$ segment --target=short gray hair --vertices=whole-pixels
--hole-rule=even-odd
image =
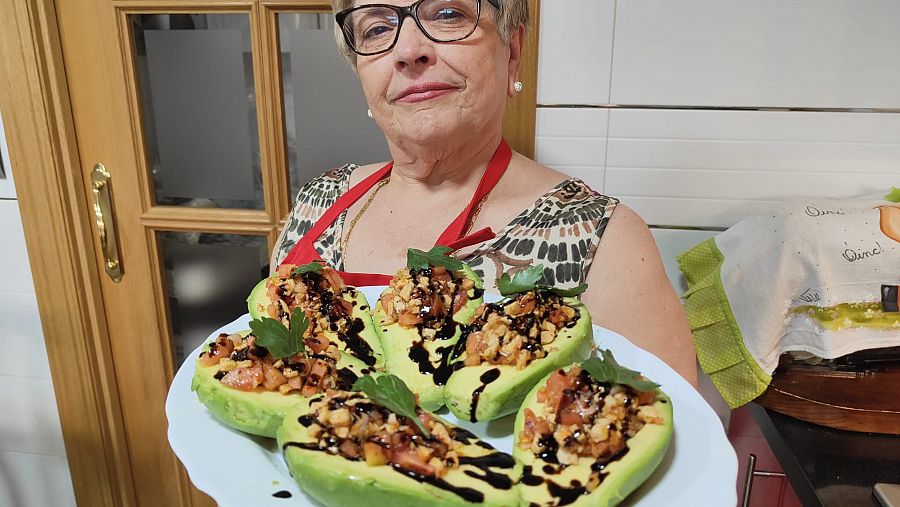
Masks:
[[[529,18],[528,0],[497,0],[500,5],[499,12],[495,12],[495,21],[500,36],[505,44],[509,44],[510,38],[522,24],[527,27]],[[355,67],[357,56],[347,44],[339,26],[335,24],[334,31],[337,44],[341,53],[350,64]],[[332,0],[333,12],[337,13],[353,6],[354,0]],[[486,5],[494,6],[487,0],[483,0],[482,9]]]

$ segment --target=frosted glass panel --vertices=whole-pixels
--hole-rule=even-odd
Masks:
[[[259,162],[259,148],[251,50],[249,16],[245,14],[173,15],[131,15],[145,136],[157,204],[214,207],[263,209],[264,205]]]
[[[164,264],[165,285],[174,345],[176,367],[215,330],[247,312],[246,298],[257,282],[268,275],[268,249],[265,237],[206,233],[160,232],[158,236],[161,254]]]
[[[332,14],[279,14],[282,81],[284,101],[285,128],[292,197],[296,195],[301,185],[327,170],[351,162],[361,164],[390,160],[383,134],[366,114],[367,106],[359,82],[351,68],[342,58],[335,43],[333,30],[334,22]]]

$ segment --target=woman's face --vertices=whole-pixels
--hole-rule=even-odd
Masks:
[[[493,134],[500,129],[507,96],[513,95],[512,85],[517,75],[522,36],[514,36],[508,47],[500,38],[494,20],[495,11],[488,1],[483,1],[480,19],[474,33],[464,40],[446,43],[434,42],[421,32],[414,20],[409,17],[404,20],[397,42],[391,51],[376,56],[357,56],[357,70],[367,101],[377,123],[393,145],[444,143],[449,139],[459,141]],[[387,3],[406,7],[414,2],[394,0]]]

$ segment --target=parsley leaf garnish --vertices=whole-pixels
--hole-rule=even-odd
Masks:
[[[299,276],[305,273],[310,272],[317,272],[323,269],[325,265],[323,261],[315,260],[307,264],[299,266],[295,268],[291,271],[291,276]]]
[[[579,286],[569,289],[561,289],[544,285],[538,284],[538,281],[543,277],[544,267],[541,263],[526,269],[516,272],[511,278],[508,273],[503,273],[497,283],[498,289],[503,296],[508,296],[514,294],[527,292],[533,290],[549,290],[557,294],[562,297],[574,297],[579,295],[587,289],[587,284],[580,284]]]
[[[888,194],[884,196],[884,199],[890,202],[896,203],[900,203],[900,188],[894,187],[892,185],[891,190]]]
[[[407,269],[424,269],[430,266],[439,266],[444,267],[452,271],[458,271],[463,269],[464,265],[462,261],[448,255],[452,251],[449,247],[438,245],[426,252],[412,248],[408,248],[407,259]]]
[[[584,361],[581,365],[593,378],[600,382],[627,385],[641,391],[650,391],[659,387],[659,384],[646,379],[638,372],[620,365],[614,358],[611,350],[600,350],[602,358],[595,357]]]
[[[391,374],[383,374],[376,377],[369,375],[362,376],[356,380],[352,390],[364,392],[372,400],[399,415],[405,416],[411,421],[415,423],[427,438],[431,438],[431,434],[417,416],[415,397],[401,378]]]
[[[303,339],[303,335],[309,325],[309,321],[304,312],[299,308],[295,308],[290,314],[290,329],[284,326],[280,321],[266,317],[250,321],[250,327],[257,339],[255,343],[267,349],[275,359],[282,359],[296,354],[305,352],[305,345]]]

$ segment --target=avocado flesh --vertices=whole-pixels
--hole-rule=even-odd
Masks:
[[[357,332],[352,331],[343,337],[334,331],[326,329],[322,333],[341,350],[353,355],[367,364],[380,369],[383,365],[383,354],[381,344],[374,326],[367,299],[361,291],[355,289],[351,292],[346,292],[341,296],[351,303],[353,309],[351,315],[354,322],[359,319],[357,326],[362,328]],[[253,289],[247,299],[249,315],[254,319],[267,316],[266,309],[271,302],[266,287],[266,279],[262,279]],[[368,345],[368,351],[360,344],[359,340]]]
[[[561,302],[579,311],[579,318],[573,326],[561,329],[554,341],[546,346],[552,350],[545,357],[534,360],[521,371],[512,365],[492,365],[484,362],[480,365],[463,367],[453,373],[444,390],[444,402],[455,416],[462,420],[477,421],[489,421],[516,412],[529,392],[539,381],[558,368],[586,359],[590,356],[593,339],[590,316],[586,307],[576,298],[563,298]],[[460,364],[465,360],[466,352],[459,357]],[[472,417],[471,408],[475,403],[475,418]]]
[[[531,390],[517,415],[514,427],[513,455],[523,466],[523,478],[519,486],[523,505],[543,506],[560,505],[561,496],[573,495],[574,502],[564,504],[579,507],[603,507],[617,505],[649,478],[662,460],[673,436],[673,412],[671,400],[663,392],[658,390],[657,399],[653,405],[664,424],[645,424],[637,434],[626,441],[627,453],[604,466],[601,484],[590,494],[580,494],[571,487],[572,481],[578,481],[581,485],[587,484],[595,459],[581,456],[577,463],[568,466],[556,474],[547,474],[543,469],[548,463],[534,455],[530,450],[520,448],[518,444],[519,436],[524,427],[525,409],[529,408],[536,414],[543,414],[545,404],[537,402],[537,393],[546,383],[549,374]],[[562,488],[553,496],[547,483],[537,479],[545,479]]]
[[[834,332],[850,328],[864,328],[878,330],[895,330],[900,329],[900,312],[884,312],[880,302],[868,302],[866,303],[842,303],[831,307],[805,306],[798,307],[792,310],[793,313],[806,315],[815,320],[824,328]]]
[[[298,406],[290,410],[277,434],[278,445],[282,450],[290,473],[305,492],[326,506],[354,507],[363,506],[419,507],[428,505],[453,506],[473,504],[464,499],[478,500],[473,495],[483,495],[483,500],[477,504],[488,506],[502,506],[519,505],[519,496],[517,482],[522,467],[517,463],[511,468],[488,466],[487,472],[501,475],[511,487],[493,487],[484,480],[473,477],[467,473],[483,476],[489,475],[484,468],[469,464],[463,464],[433,483],[416,480],[402,470],[388,465],[370,466],[363,460],[355,461],[321,451],[302,449],[289,443],[315,443],[307,429],[298,422],[298,417],[309,414],[308,407]],[[498,453],[471,442],[460,449],[460,456],[480,457]],[[449,429],[454,427],[445,421],[438,419]]]
[[[229,387],[213,377],[219,370],[218,365],[201,366],[198,360],[192,381],[191,390],[196,392],[199,399],[215,417],[226,425],[247,433],[270,438],[274,438],[286,412],[294,406],[306,407],[309,399],[296,392],[285,395],[277,391],[270,391],[260,388],[253,391],[243,391]],[[337,364],[338,369],[347,368],[358,377],[370,372],[365,363],[343,352]]]
[[[483,297],[469,299],[466,305],[453,315],[452,320],[460,325],[456,325],[453,335],[447,339],[423,340],[417,327],[406,328],[396,323],[382,325],[388,318],[379,304],[374,307],[374,321],[381,340],[385,363],[385,371],[401,378],[413,393],[417,394],[419,404],[423,409],[431,411],[436,410],[444,404],[444,387],[452,369],[452,351],[462,333],[462,325],[467,324],[471,321],[477,308],[483,301]],[[465,264],[462,272],[464,276],[474,281],[476,289],[483,289],[483,281]],[[416,361],[411,356],[416,357],[417,352],[423,356],[421,348],[428,353],[428,359],[434,372],[420,371],[429,368],[425,361]],[[422,341],[420,348],[413,352],[413,347]],[[438,382],[434,382],[437,375]]]

